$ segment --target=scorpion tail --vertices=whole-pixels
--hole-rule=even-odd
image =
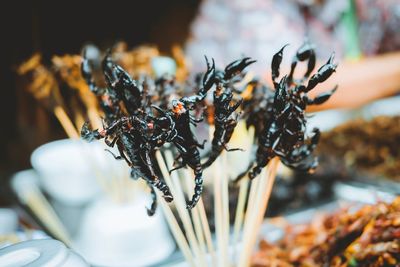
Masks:
[[[194,194],[191,200],[187,205],[187,209],[189,209],[189,210],[196,206],[197,202],[198,202],[203,191],[203,182],[202,171],[195,171],[195,181]]]
[[[152,181],[151,180],[151,184],[163,193],[163,197],[165,200],[165,201],[169,202],[173,201],[173,197],[168,186],[165,183],[165,182],[159,179],[156,179]]]
[[[152,216],[154,215],[157,208],[157,201],[156,194],[154,188],[151,184],[148,183],[149,186],[151,190],[152,203],[150,207],[151,208],[147,208],[146,207],[147,211],[148,216]]]

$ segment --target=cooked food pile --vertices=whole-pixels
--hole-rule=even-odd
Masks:
[[[305,225],[290,225],[285,228],[285,237],[274,245],[263,240],[260,245],[260,249],[254,256],[252,265],[257,267],[278,266],[399,266],[400,262],[400,197],[389,203],[381,202],[375,205],[368,205],[356,210],[352,207],[345,208],[331,214],[314,218],[311,222]]]
[[[321,144],[318,148],[319,153],[325,158],[330,157],[335,157],[336,164],[343,166],[336,169],[346,169],[348,176],[352,175],[354,171],[369,173],[369,175],[381,176],[395,180],[400,181],[400,120],[400,116],[389,117],[387,116],[380,116],[369,120],[359,119],[346,123],[335,128],[329,132],[322,134],[321,139]]]

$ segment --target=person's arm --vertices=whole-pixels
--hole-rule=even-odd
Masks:
[[[314,97],[318,94],[331,89],[336,85],[339,85],[338,89],[327,102],[321,105],[317,105],[309,106],[308,111],[312,112],[326,109],[345,108],[354,108],[381,98],[389,97],[400,91],[400,52],[395,52],[363,59],[356,62],[338,62],[337,71],[325,82],[319,85],[309,93],[310,97]]]

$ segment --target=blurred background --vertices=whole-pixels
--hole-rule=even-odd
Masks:
[[[45,62],[50,62],[52,55],[75,54],[80,54],[83,44],[92,43],[107,48],[119,40],[126,41],[130,47],[142,44],[157,44],[162,51],[169,51],[174,43],[183,45],[189,34],[190,24],[194,18],[199,5],[199,1],[135,1],[127,3],[123,1],[115,1],[112,5],[99,3],[95,1],[74,1],[57,3],[52,1],[32,1],[7,3],[4,7],[1,18],[1,30],[4,40],[1,45],[4,56],[1,62],[1,84],[5,85],[2,91],[4,100],[1,106],[0,114],[2,129],[1,133],[0,168],[2,173],[13,170],[27,168],[29,164],[29,156],[32,149],[41,143],[59,138],[63,135],[62,130],[57,132],[58,124],[53,122],[51,134],[47,136],[39,135],[35,119],[39,108],[28,94],[17,89],[17,77],[16,70],[19,64],[31,57],[34,52],[41,52]]]

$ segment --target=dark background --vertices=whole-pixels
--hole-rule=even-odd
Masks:
[[[157,44],[162,51],[168,51],[173,43],[183,44],[189,34],[190,23],[196,14],[199,2],[195,0],[158,0],[136,1],[109,1],[105,3],[101,1],[57,1],[43,0],[41,1],[8,1],[2,4],[0,18],[1,41],[0,82],[1,101],[0,108],[0,178],[6,173],[29,167],[29,156],[32,148],[25,144],[27,139],[35,138],[34,129],[25,128],[21,127],[18,112],[22,105],[30,102],[21,102],[17,86],[16,66],[31,56],[33,52],[40,51],[45,60],[49,60],[53,54],[79,53],[83,44],[91,42],[104,47],[109,45],[118,40],[125,40],[130,47],[141,44],[150,43]],[[27,111],[31,107],[24,107]]]

